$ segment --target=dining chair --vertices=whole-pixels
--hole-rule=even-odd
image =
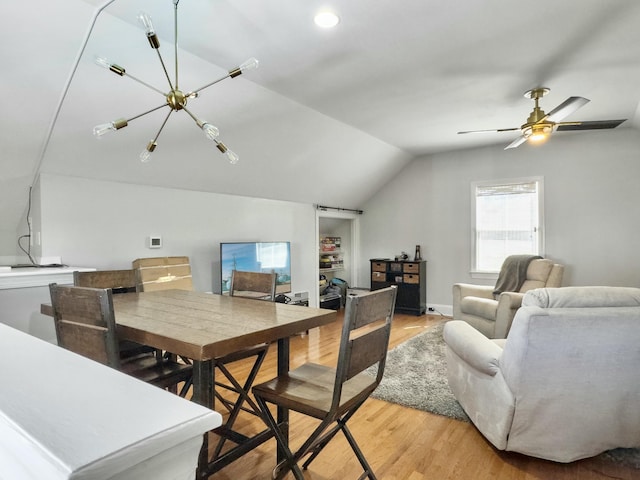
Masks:
[[[74,286],[78,286],[92,288],[111,288],[113,293],[128,293],[136,291],[136,277],[134,269],[128,269],[124,270],[107,270],[85,271],[73,271]]]
[[[191,270],[190,261],[188,256],[174,256],[170,257],[150,257],[137,259],[132,262],[132,266],[135,272],[138,291],[143,292],[172,289],[193,290],[193,284]]]
[[[225,376],[226,382],[215,381],[215,396],[229,412],[229,416],[223,426],[217,431],[220,435],[220,439],[214,451],[214,459],[219,456],[226,440],[235,437],[232,428],[239,414],[243,411],[261,417],[260,409],[249,394],[254,381],[267,353],[269,347],[269,343],[262,343],[221,357],[215,358],[212,365]],[[231,296],[275,302],[277,276],[275,272],[270,273],[233,270],[229,292]],[[228,364],[254,357],[254,363],[242,386],[228,368]],[[221,393],[220,388],[232,393],[234,398],[230,399]]]
[[[114,294],[136,292],[136,275],[134,269],[128,269],[124,270],[112,270],[80,271],[74,271],[73,276],[74,286],[105,289],[110,288]],[[119,340],[119,347],[121,359],[137,355],[142,353],[153,352],[160,353],[152,347],[144,345],[128,340]]]
[[[118,370],[163,389],[177,388],[178,384],[184,383],[179,396],[186,396],[192,375],[192,366],[179,363],[152,353],[145,353],[124,359],[120,357],[111,289],[103,289],[58,285],[52,282],[50,289],[56,335],[59,346]]]
[[[376,479],[372,469],[346,424],[358,409],[378,386],[383,376],[397,290],[396,285],[386,288],[347,298],[341,339],[336,367],[308,363],[266,382],[254,386],[252,392],[285,458],[274,469],[272,479],[283,479],[290,470],[296,479],[303,480],[303,475],[297,462],[306,455],[311,454],[303,465],[304,470],[339,431],[343,433],[365,472],[360,478]],[[268,406],[269,403],[321,420],[319,425],[293,454],[286,439]],[[364,371],[375,365],[378,370],[372,375]]]

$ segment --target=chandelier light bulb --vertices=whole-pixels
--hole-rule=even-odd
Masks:
[[[209,123],[205,122],[202,126],[202,130],[209,139],[213,141],[214,140],[219,136],[219,129],[213,125]]]
[[[152,23],[151,18],[148,14],[144,12],[140,12],[137,18],[144,29],[150,45],[153,49],[157,49],[161,46]]]
[[[155,30],[150,16],[145,12],[141,11],[138,15],[138,20],[144,29],[147,36],[155,35]]]
[[[113,122],[102,124],[101,124],[94,127],[93,130],[93,135],[97,138],[99,138],[108,133],[116,130],[115,126]]]
[[[125,74],[125,69],[122,67],[117,65],[110,62],[104,57],[96,56],[94,59],[94,63],[119,75],[122,76]]]
[[[128,124],[127,120],[123,118],[111,122],[95,126],[93,130],[93,134],[98,138],[109,132],[117,130],[127,126]]]
[[[257,69],[259,65],[259,61],[255,58],[251,57],[240,65],[239,69],[244,73],[248,71]]]
[[[142,163],[147,163],[151,160],[152,152],[151,152],[146,149],[145,149],[140,153],[139,158]]]
[[[231,150],[227,149],[225,153],[225,155],[229,161],[230,164],[237,164],[239,161],[239,157],[236,153]]]
[[[148,144],[146,148],[140,153],[139,158],[142,163],[146,163],[150,161],[151,159],[152,154],[155,149],[157,145],[154,140],[151,140]]]
[[[106,58],[98,56],[94,56],[94,63],[106,69],[110,69],[111,68],[111,64]]]

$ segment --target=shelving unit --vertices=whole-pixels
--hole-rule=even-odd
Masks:
[[[329,236],[321,236],[319,244],[319,251],[320,273],[340,271],[344,269],[344,260],[341,248],[341,237]]]
[[[426,261],[419,261],[415,262],[405,261],[395,261],[384,259],[371,259],[371,291],[387,287],[393,285],[397,285],[396,310],[397,312],[421,315],[426,312]]]
[[[320,236],[319,243],[319,273],[327,278],[319,285],[320,293],[320,307],[325,308],[338,309],[341,307],[343,300],[340,294],[334,293],[322,294],[328,282],[330,282],[336,272],[344,270],[344,257],[341,249],[342,245],[342,241],[341,237],[335,236]]]

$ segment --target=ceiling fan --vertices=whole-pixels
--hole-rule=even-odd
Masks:
[[[582,97],[570,97],[547,114],[539,106],[539,99],[550,92],[549,88],[542,87],[526,91],[524,97],[534,100],[535,106],[525,123],[519,127],[501,129],[466,131],[457,132],[458,134],[520,131],[521,135],[504,149],[516,148],[526,141],[539,142],[546,140],[553,131],[571,131],[615,128],[626,120],[608,120],[564,122],[560,121],[590,101]]]

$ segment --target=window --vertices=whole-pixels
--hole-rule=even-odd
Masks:
[[[471,195],[472,201],[472,272],[498,272],[505,258],[513,254],[530,254],[539,255],[543,250],[543,177],[473,183]]]

